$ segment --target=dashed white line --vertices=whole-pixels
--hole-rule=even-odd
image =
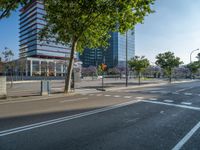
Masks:
[[[149,100],[155,101],[159,99],[156,98],[150,98]]]
[[[102,96],[102,94],[98,94],[95,96]]]
[[[118,98],[122,96],[116,95],[113,96],[116,98]]]
[[[136,99],[143,99],[145,97],[136,97]]]
[[[171,103],[175,101],[172,100],[163,100],[164,102]]]
[[[181,102],[181,104],[186,105],[191,105],[193,103],[189,102]]]
[[[180,94],[177,92],[172,92],[172,94],[176,95]]]
[[[103,96],[109,97],[112,95],[105,95]]]
[[[89,96],[93,96],[95,94],[89,94]]]
[[[133,96],[125,96],[123,97],[128,99],[132,97]]]
[[[193,95],[191,94],[193,93],[184,93],[184,95],[189,96]]]
[[[171,149],[173,150],[180,150],[183,146],[193,135],[200,127],[200,122],[199,122],[184,136],[174,147],[174,148]]]
[[[77,101],[88,99],[87,97],[83,98],[79,98],[75,99],[67,100],[60,101],[60,103],[72,102]]]

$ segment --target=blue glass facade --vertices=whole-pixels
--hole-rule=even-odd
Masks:
[[[70,56],[70,49],[63,45],[58,43],[56,43],[54,39],[50,39],[49,41],[39,41],[39,31],[43,28],[46,23],[45,19],[44,18],[45,12],[43,2],[43,0],[32,0],[31,3],[30,3],[20,10],[21,11],[20,16],[20,37],[19,35],[20,41],[20,57],[29,57],[54,58],[58,59],[57,58],[61,59]]]
[[[115,67],[118,66],[125,66],[126,56],[126,35],[123,35],[118,32],[112,32],[111,35],[111,37],[109,41],[110,46],[106,49],[105,50],[99,49],[92,50],[90,49],[85,49],[82,55],[80,55],[80,59],[82,60],[83,64],[84,67],[93,66],[97,66],[100,64],[105,62],[109,68]],[[127,42],[128,60],[129,60],[135,56],[135,37],[134,30],[129,30],[127,33]]]

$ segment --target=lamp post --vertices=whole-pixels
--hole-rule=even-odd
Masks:
[[[190,63],[192,63],[192,57],[191,59],[193,52],[200,50],[198,49],[200,48],[193,50],[190,54]]]
[[[200,48],[196,49],[192,51],[191,50],[190,57],[190,65],[192,62],[192,56],[193,52],[200,50],[198,49]],[[190,77],[192,80],[192,73],[190,69]]]
[[[128,87],[128,31],[126,31],[126,87]]]

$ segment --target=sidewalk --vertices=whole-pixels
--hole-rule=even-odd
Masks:
[[[103,92],[100,90],[96,90],[102,88],[101,83],[102,82],[90,81],[91,82],[85,81],[87,82],[83,82],[76,88],[74,93],[66,94],[62,93],[63,89],[63,87],[59,88],[61,90],[57,92],[48,96],[40,96],[39,93],[35,95],[23,96],[9,96],[8,94],[8,98],[3,100],[0,100],[0,104],[3,103],[5,103],[13,101],[13,102],[20,101],[20,102],[25,101],[33,101],[42,100],[51,99],[69,96],[80,94],[85,94]],[[124,80],[116,81],[112,81],[108,80],[110,81],[105,81],[105,85],[104,87],[105,91],[112,91],[126,89],[140,88],[147,87],[157,86],[161,85],[165,85],[170,84],[166,81],[162,80],[150,80],[142,81],[140,86],[137,81],[138,80],[130,81],[128,87],[125,87],[125,83]],[[171,83],[174,84],[188,82],[193,82],[197,80],[180,80],[182,81],[176,81]],[[20,91],[17,90],[19,88],[16,87],[15,92],[17,93],[15,94],[19,94]],[[29,86],[31,85],[29,84],[28,84]],[[32,85],[31,86],[32,88]]]

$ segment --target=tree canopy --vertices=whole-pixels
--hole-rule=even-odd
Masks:
[[[2,18],[9,17],[11,13],[11,12],[19,7],[19,5],[23,5],[29,2],[31,0],[0,0],[0,21]]]
[[[190,63],[187,65],[187,68],[190,70],[191,74],[192,77],[192,74],[197,73],[200,68],[200,61],[195,61]]]
[[[169,78],[170,80],[171,83],[171,78],[172,72],[174,68],[179,66],[179,65],[183,63],[180,59],[180,58],[175,56],[173,52],[168,51],[168,52],[158,54],[156,57],[157,61],[156,59],[156,64],[162,68],[165,72]]]
[[[142,57],[136,56],[129,61],[128,62],[129,66],[131,69],[132,70],[137,72],[139,76],[139,85],[140,83],[141,73],[150,65],[149,60],[143,56]]]
[[[153,4],[154,0],[123,0],[125,1],[117,0],[95,0],[91,1],[87,0],[49,0],[45,1],[45,5],[47,25],[43,29],[41,33],[41,38],[52,38],[53,34],[56,41],[62,42],[62,43],[71,47],[71,52],[66,81],[65,91],[67,94],[70,90],[70,81],[73,67],[74,59],[74,51],[81,51],[85,48],[91,48],[104,47],[108,46],[108,40],[110,36],[109,32],[117,31],[121,33],[124,33],[130,29],[134,29],[135,25],[143,21],[145,16],[153,12],[151,9],[151,4]]]

